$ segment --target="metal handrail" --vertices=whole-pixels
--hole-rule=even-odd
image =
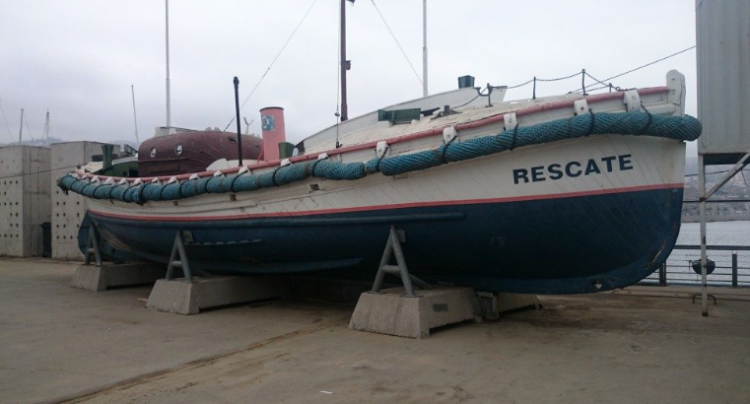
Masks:
[[[748,254],[739,255],[737,251],[750,251],[750,246],[734,245],[709,245],[706,249],[716,251],[732,251],[729,257],[722,256],[712,260],[717,264],[713,273],[708,276],[709,283],[717,286],[750,287],[750,263]],[[700,279],[691,279],[690,276],[699,277],[691,268],[692,262],[698,259],[697,254],[677,254],[673,253],[659,270],[640,282],[650,284],[657,283],[661,286],[665,286],[670,283],[675,284],[688,284],[700,285]],[[673,251],[686,250],[700,250],[700,245],[676,245]]]

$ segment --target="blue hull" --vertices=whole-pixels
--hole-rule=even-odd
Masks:
[[[117,249],[148,260],[167,263],[177,230],[188,231],[194,242],[187,248],[192,267],[220,273],[288,273],[327,270],[343,276],[373,279],[391,224],[405,231],[406,241],[402,246],[411,273],[428,281],[470,286],[486,291],[545,294],[589,293],[627,286],[637,282],[653,272],[666,260],[674,245],[679,232],[683,190],[679,188],[664,189],[527,201],[423,207],[292,217],[193,222],[145,221],[116,218],[90,213],[107,244]]]

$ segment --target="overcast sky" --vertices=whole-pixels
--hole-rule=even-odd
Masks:
[[[32,137],[41,137],[46,109],[50,109],[52,136],[68,140],[135,140],[130,84],[134,84],[140,141],[153,135],[155,127],[165,125],[165,57],[164,0],[0,0],[0,99],[8,124],[0,120],[0,144],[17,140],[21,107],[24,111]],[[233,76],[240,76],[242,100],[248,95],[311,5],[313,9],[242,111],[247,120],[255,119],[250,131],[259,132],[259,109],[268,105],[285,107],[288,140],[295,142],[336,122],[339,0],[224,0],[204,1],[171,0],[170,7],[172,126],[200,129],[210,126],[224,128],[234,114]],[[458,76],[475,75],[477,84],[514,85],[536,76],[543,78],[566,76],[583,68],[601,80],[695,45],[694,0],[428,0],[429,92],[456,89]],[[421,96],[421,85],[383,23],[371,0],[357,0],[354,5],[347,4],[348,55],[353,67],[348,76],[350,118],[387,105]],[[375,0],[420,77],[422,70],[422,0]],[[675,68],[687,76],[687,113],[697,114],[695,50],[691,51],[613,81],[620,87],[664,86],[667,71]],[[554,95],[580,87],[580,78],[539,85],[538,95]],[[531,86],[508,92],[506,99],[530,98]]]

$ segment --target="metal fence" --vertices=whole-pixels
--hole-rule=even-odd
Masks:
[[[716,264],[713,272],[706,276],[709,286],[746,287],[750,287],[750,246],[720,245],[707,246],[707,257]],[[701,281],[701,276],[693,270],[694,262],[698,261],[698,268],[700,268],[700,245],[676,245],[668,259],[659,270],[640,282],[644,284],[666,286],[670,284],[675,285],[699,285]]]

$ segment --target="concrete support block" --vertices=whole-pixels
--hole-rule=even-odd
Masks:
[[[503,293],[477,292],[479,304],[480,313],[483,318],[490,320],[498,319],[501,313],[527,308],[537,308],[542,307],[537,296],[538,295]]]
[[[90,265],[80,265],[77,270],[71,282],[70,287],[99,292],[115,287],[140,285],[152,283],[164,277],[166,272],[166,266],[147,263],[136,263],[114,264],[106,263],[102,266]]]
[[[474,312],[473,308],[475,299],[474,291],[470,288],[460,287],[441,287],[429,290],[419,290],[416,297],[405,297],[403,288],[384,289],[380,294],[368,292],[362,293],[356,307],[349,324],[349,329],[373,332],[420,339],[430,335],[430,329],[474,319]]]
[[[184,278],[171,280],[161,279],[157,281],[151,293],[147,303],[147,307],[161,311],[182,314],[197,314],[203,309],[225,306],[240,303],[286,297],[290,295],[286,278],[273,276],[238,277],[228,276],[194,277],[194,282],[190,283]]]

